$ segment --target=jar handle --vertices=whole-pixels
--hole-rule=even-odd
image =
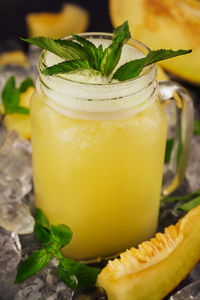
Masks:
[[[176,103],[176,127],[173,148],[167,170],[172,172],[173,178],[168,179],[163,185],[162,191],[162,195],[166,196],[173,192],[178,186],[184,177],[188,161],[191,144],[193,134],[194,114],[193,102],[191,97],[185,88],[184,88],[179,84],[175,82],[171,81],[159,81],[159,91],[161,98],[162,103],[166,103],[167,105],[168,100],[174,100]]]

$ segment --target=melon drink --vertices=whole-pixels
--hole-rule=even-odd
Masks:
[[[40,75],[37,82],[37,91],[32,99],[31,110],[33,155],[34,183],[36,202],[36,206],[42,209],[52,224],[64,223],[72,229],[73,235],[72,242],[62,251],[66,256],[78,259],[91,259],[100,256],[107,256],[112,255],[139,243],[153,235],[157,225],[167,130],[167,124],[165,114],[159,97],[156,81],[156,67],[152,65],[146,68],[138,78],[123,82],[114,81],[109,84],[106,78],[89,71],[76,72],[54,76],[43,75],[41,71],[44,66],[50,66],[61,61],[59,57],[47,51],[43,51],[39,61],[39,67]],[[131,40],[123,49],[119,65],[144,55],[145,46]],[[84,37],[89,38],[97,45],[101,42],[105,48],[111,42],[111,34],[84,34]]]

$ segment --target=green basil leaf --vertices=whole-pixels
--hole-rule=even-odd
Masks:
[[[50,242],[51,240],[51,236],[50,231],[46,228],[42,226],[39,224],[35,223],[34,228],[34,232],[35,234],[41,242],[45,244]]]
[[[125,64],[118,68],[118,70],[114,73],[113,78],[114,79],[118,79],[116,80],[123,81],[128,80],[136,77],[140,74],[144,67],[163,60],[190,53],[193,50],[178,50],[176,51],[164,49],[159,49],[161,50],[154,50],[149,52],[146,57],[145,57],[131,61]]]
[[[170,202],[182,202],[192,199],[197,196],[200,196],[200,189],[198,189],[198,190],[192,193],[188,194],[184,196],[171,196],[165,197],[161,199],[161,202],[169,203]]]
[[[190,201],[178,207],[179,210],[186,211],[188,212],[189,211],[195,207],[199,205],[200,205],[200,196],[197,197]]]
[[[88,57],[87,53],[84,48],[79,44],[70,40],[59,39],[55,40],[50,38],[44,37],[37,37],[33,38],[30,38],[26,39],[22,38],[20,39],[31,44],[33,44],[43,49],[45,49],[65,59],[66,60],[85,59],[89,58]]]
[[[20,93],[24,92],[31,86],[35,87],[34,86],[34,83],[32,78],[31,77],[27,77],[20,85],[19,89]]]
[[[169,163],[171,157],[172,149],[173,151],[174,142],[174,138],[170,138],[172,139],[167,140],[165,154],[165,163]]]
[[[194,132],[193,132],[195,136],[200,135],[200,121],[199,120],[195,120],[194,123]]]
[[[68,258],[63,258],[62,260],[61,258],[58,268],[58,273],[59,275],[67,285],[74,289],[77,288],[85,288],[90,287],[95,285],[98,274],[102,271],[99,269],[90,267],[86,265]]]
[[[36,209],[36,215],[35,220],[36,224],[37,224],[47,229],[51,229],[50,228],[49,222],[47,218],[41,209],[37,208]]]
[[[53,224],[51,227],[51,231],[50,229],[51,237],[51,241],[56,244],[56,245],[59,249],[61,248],[69,243],[72,237],[72,233],[71,229],[67,226],[63,224],[61,224],[54,226]]]
[[[78,35],[73,34],[72,37],[80,43],[84,48],[88,54],[88,60],[89,60],[91,65],[94,69],[98,70],[98,53],[97,48],[93,43],[86,39]]]
[[[18,270],[14,284],[15,283],[19,283],[30,277],[45,267],[51,259],[52,255],[48,253],[47,252],[45,249],[41,249],[43,250],[38,250],[31,254],[28,258],[28,259],[23,262]]]
[[[60,74],[70,72],[76,70],[87,69],[91,69],[91,66],[88,61],[84,60],[71,60],[73,61],[68,61],[62,62],[60,63],[47,68],[42,71],[43,74],[48,75]]]

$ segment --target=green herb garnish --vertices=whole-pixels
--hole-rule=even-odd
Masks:
[[[200,205],[200,196],[197,197],[186,203],[178,207],[178,209],[184,211],[188,212],[189,211],[195,207],[199,205]]]
[[[199,120],[195,120],[194,123],[194,132],[193,132],[195,136],[200,135],[200,121]]]
[[[5,114],[12,114],[16,113],[21,114],[29,114],[29,109],[25,107],[20,106],[19,101],[20,103],[20,94],[26,91],[30,86],[34,86],[33,80],[29,77],[27,78],[22,82],[18,88],[16,86],[15,76],[11,76],[7,81],[3,89],[1,97],[2,97],[2,102],[4,109]]]
[[[174,144],[174,138],[170,138],[172,139],[168,139],[166,143],[165,156],[165,163],[169,163],[169,161],[170,161],[173,148]]]
[[[176,208],[183,211],[188,211],[200,204],[200,189],[198,189],[198,190],[192,193],[188,194],[184,196],[171,196],[165,197],[161,199],[161,202],[167,203],[178,202],[186,202]]]
[[[40,250],[34,252],[21,264],[15,279],[15,283],[21,282],[35,274],[37,272],[43,269],[49,262],[53,256],[59,260],[58,270],[58,274],[62,279],[65,283],[73,289],[80,288],[85,288],[93,286],[95,284],[97,277],[101,270],[99,269],[90,267],[84,264],[74,260],[67,258],[62,255],[61,248],[67,245],[71,240],[72,236],[72,232],[69,227],[63,224],[56,225],[51,225],[46,217],[40,208],[36,208],[36,216],[35,220],[34,233],[43,244],[44,248]]]
[[[67,73],[75,70],[92,69],[100,72],[102,76],[107,76],[110,80],[115,79],[123,81],[137,77],[145,67],[159,61],[190,53],[193,50],[178,50],[176,51],[163,49],[150,51],[145,57],[133,60],[123,65],[116,70],[112,76],[112,74],[120,59],[123,46],[131,37],[129,30],[128,22],[127,21],[113,31],[113,39],[111,44],[103,50],[102,44],[97,48],[94,44],[81,36],[77,35],[72,35],[75,41],[69,40],[54,39],[43,37],[38,37],[26,39],[22,39],[22,40],[52,52],[66,60],[63,62],[44,69],[42,72],[47,75],[51,75],[61,73]]]
[[[170,202],[180,202],[187,201],[196,197],[200,196],[200,189],[198,189],[198,190],[192,193],[188,194],[184,196],[168,196],[161,199],[161,202],[169,203]]]

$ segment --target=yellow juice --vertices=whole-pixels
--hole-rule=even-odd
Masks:
[[[152,235],[156,229],[158,215],[166,138],[166,122],[163,110],[158,100],[149,106],[146,110],[131,117],[114,120],[86,120],[67,117],[56,112],[45,104],[38,93],[33,98],[31,110],[32,126],[34,181],[35,185],[36,205],[44,211],[52,224],[65,223],[73,230],[73,237],[71,242],[63,251],[67,256],[79,259],[88,259],[94,257],[111,255],[138,243]]]

